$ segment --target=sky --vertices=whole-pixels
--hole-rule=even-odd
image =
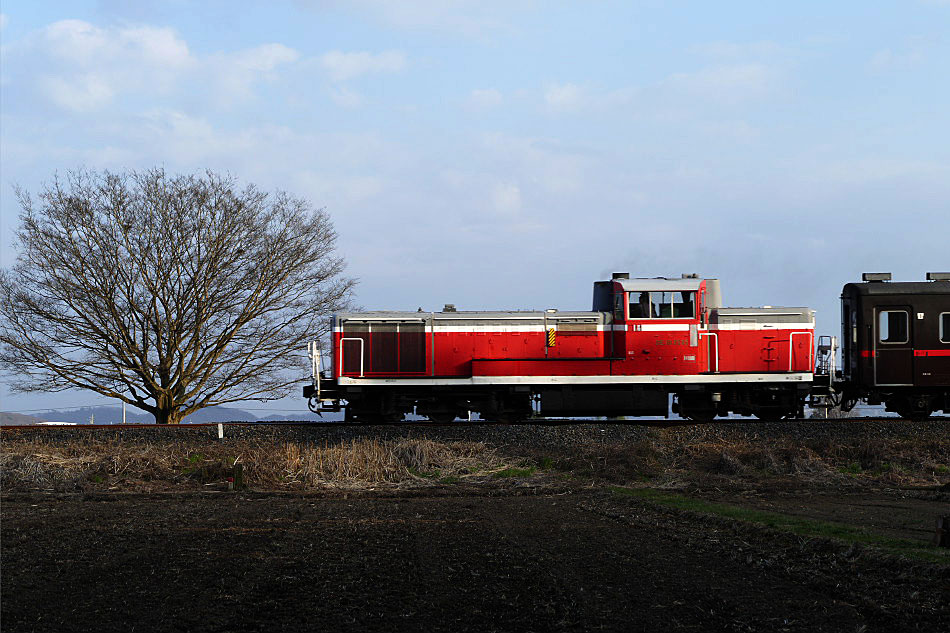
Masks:
[[[950,270],[950,0],[795,2],[436,0],[306,0],[257,2],[168,0],[43,2],[4,0],[0,5],[0,266],[16,260],[11,238],[20,212],[12,186],[35,192],[55,174],[79,167],[119,171],[160,166],[176,174],[215,169],[269,190],[286,190],[329,211],[351,276],[359,279],[356,301],[367,309],[439,310],[447,302],[463,309],[590,309],[592,282],[618,270],[645,277],[691,274],[720,278],[727,306],[785,305],[817,308],[818,333],[837,334],[840,287],[866,271],[891,271],[896,280],[922,280],[926,271]],[[0,389],[5,411],[51,406],[48,395],[12,395]],[[101,403],[99,396],[68,392],[55,396],[59,406]],[[302,397],[272,406],[304,408]]]

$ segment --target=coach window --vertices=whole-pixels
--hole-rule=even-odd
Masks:
[[[674,293],[673,312],[674,318],[695,318],[695,292],[681,292]]]
[[[881,343],[904,343],[908,342],[908,313],[905,311],[881,311],[879,314],[879,339]]]
[[[629,316],[631,319],[638,318],[650,318],[650,293],[646,292],[629,292]]]
[[[939,320],[939,338],[942,343],[950,343],[950,312],[940,313]]]

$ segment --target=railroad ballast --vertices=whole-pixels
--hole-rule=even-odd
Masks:
[[[861,284],[846,284],[842,297],[845,342],[842,369],[836,369],[837,337],[815,337],[815,311],[805,307],[724,307],[718,280],[689,275],[678,278],[631,278],[625,273],[615,273],[610,280],[594,282],[592,311],[458,311],[448,304],[442,312],[352,312],[333,315],[331,348],[325,352],[312,344],[313,380],[303,390],[314,412],[345,410],[347,421],[396,421],[413,412],[437,421],[448,421],[474,413],[495,420],[559,416],[667,416],[672,411],[695,421],[733,413],[771,419],[803,416],[805,403],[849,409],[859,401],[879,402],[907,417],[921,417],[950,408],[950,275],[929,272],[927,282],[892,283],[873,273]]]

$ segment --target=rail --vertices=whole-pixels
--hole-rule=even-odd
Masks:
[[[0,433],[7,434],[28,431],[45,431],[53,433],[69,432],[75,429],[81,432],[104,431],[124,432],[137,429],[148,429],[160,432],[185,432],[189,430],[214,429],[222,425],[226,429],[264,427],[303,427],[318,428],[341,427],[358,427],[369,428],[383,426],[428,427],[442,427],[463,428],[467,426],[563,426],[567,425],[614,426],[706,426],[719,423],[728,424],[744,423],[753,424],[824,423],[854,423],[878,421],[887,422],[911,422],[918,423],[924,421],[950,423],[950,416],[930,416],[924,420],[910,420],[906,418],[873,415],[844,418],[828,417],[792,418],[775,421],[762,420],[748,417],[726,418],[716,418],[709,422],[699,422],[681,419],[650,418],[634,419],[603,419],[599,420],[585,419],[551,418],[541,419],[531,418],[509,421],[487,420],[461,420],[453,422],[434,422],[429,420],[354,422],[323,420],[315,421],[276,421],[176,424],[178,425],[134,424],[91,425],[87,424],[63,425],[0,425]],[[216,431],[213,436],[220,439]]]

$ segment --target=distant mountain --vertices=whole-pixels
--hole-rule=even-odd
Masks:
[[[33,425],[44,422],[44,418],[15,413],[0,412],[0,425]]]
[[[100,406],[98,407],[84,407],[68,410],[47,411],[37,414],[45,420],[55,422],[66,422],[78,424],[89,424],[92,420],[96,424],[120,424],[122,420],[122,412],[121,407],[112,407]],[[129,408],[126,417],[128,423],[148,423],[153,421],[152,415]]]
[[[122,424],[122,410],[120,406],[99,406],[97,407],[83,407],[71,410],[42,412],[32,422],[7,422],[5,417],[2,424],[32,424],[43,421],[67,422],[81,424],[89,424],[91,420],[96,424]],[[286,416],[273,414],[260,418],[242,409],[216,406],[202,409],[188,416],[183,423],[249,422],[262,421],[288,421],[307,420],[315,416],[306,412]],[[127,423],[150,424],[154,422],[153,415],[128,406],[126,416]],[[31,418],[32,416],[3,412],[2,416],[18,416],[22,418]]]
[[[262,422],[279,422],[288,421],[297,422],[342,421],[344,416],[343,412],[330,412],[324,413],[321,417],[308,411],[287,415],[281,415],[271,414],[258,420]]]

